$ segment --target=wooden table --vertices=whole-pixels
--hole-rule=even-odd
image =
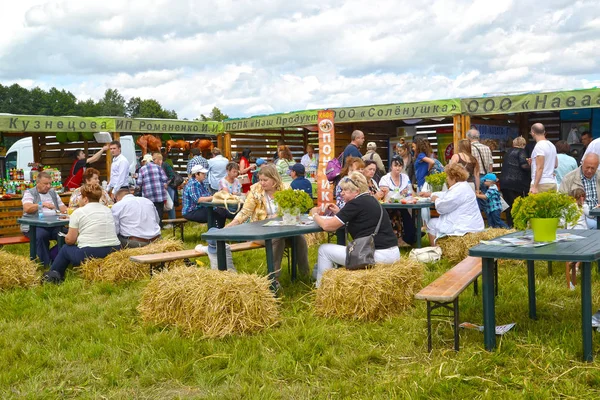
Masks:
[[[513,246],[509,247],[479,244],[469,249],[469,256],[482,257],[482,291],[484,334],[484,343],[487,350],[493,350],[496,345],[495,329],[496,325],[495,314],[495,305],[494,258],[506,259],[527,260],[527,265],[529,300],[529,317],[537,320],[536,311],[535,284],[534,261],[570,261],[581,262],[581,293],[583,360],[588,361],[593,361],[592,346],[592,309],[591,286],[591,263],[600,260],[600,230],[558,230],[559,233],[566,232],[586,237],[583,239],[566,242],[559,242],[535,248],[519,247]],[[531,231],[519,231],[502,237],[516,237],[531,233]]]
[[[383,203],[381,204],[384,209],[406,209],[413,210],[413,217],[417,220],[415,221],[416,229],[416,244],[417,248],[421,248],[421,232],[422,226],[421,209],[425,208],[429,208],[435,204],[428,201],[426,202],[418,202],[414,204],[390,203]]]
[[[65,226],[69,224],[69,218],[62,219],[57,216],[45,216],[41,219],[36,216],[34,217],[23,216],[16,221],[20,224],[29,225],[30,227],[29,233],[30,243],[30,259],[35,260],[37,256],[36,247],[36,236],[37,236],[35,227],[40,227],[51,228]],[[64,239],[60,236],[58,236],[57,244],[60,248],[64,242]]]
[[[218,269],[222,271],[227,271],[225,245],[227,241],[264,241],[266,254],[267,267],[269,278],[273,280],[272,287],[275,290],[274,275],[275,271],[274,266],[272,240],[282,238],[292,238],[292,280],[296,280],[297,249],[296,236],[318,232],[322,232],[322,228],[317,224],[313,222],[309,225],[297,226],[298,225],[280,226],[264,226],[269,220],[281,221],[281,218],[277,218],[249,223],[245,223],[231,227],[210,232],[203,233],[201,237],[205,240],[217,240]]]

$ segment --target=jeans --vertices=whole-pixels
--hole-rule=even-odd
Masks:
[[[51,270],[56,271],[60,274],[62,279],[64,279],[65,272],[69,264],[76,266],[80,265],[86,258],[104,258],[112,252],[119,250],[119,246],[89,247],[80,248],[75,245],[64,245],[60,250],[56,258],[52,264]]]
[[[50,228],[30,226],[30,229],[36,229],[36,252],[38,257],[44,266],[45,267],[49,267],[52,263],[52,258],[50,252],[50,240],[57,240],[61,227]],[[30,237],[28,231],[23,235]]]
[[[503,228],[508,229],[508,226],[502,220],[500,216],[500,210],[496,210],[485,214],[487,214],[488,223],[491,228]]]
[[[319,247],[317,264],[316,285],[317,289],[319,287],[323,274],[328,270],[333,268],[333,264],[337,264],[341,266],[345,265],[346,255],[346,246],[342,246],[334,244],[324,244]],[[398,247],[394,246],[387,249],[374,250],[375,263],[386,263],[391,264],[400,259],[400,252]]]
[[[175,189],[169,186],[167,186],[167,192],[174,204],[175,201]],[[175,219],[176,217],[175,205],[173,205],[173,207],[172,209],[168,211],[168,219]]]
[[[205,207],[200,207],[182,216],[186,219],[195,222],[203,223],[207,223],[208,221],[208,213],[213,211],[212,209]]]
[[[164,202],[153,202],[154,205],[157,211],[159,218],[159,225],[162,230],[162,228],[163,224],[162,224],[164,209]]]

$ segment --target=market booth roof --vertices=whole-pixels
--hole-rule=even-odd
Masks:
[[[422,102],[392,104],[337,108],[333,108],[336,123],[350,123],[418,119],[454,116],[461,113],[461,99],[447,99]],[[286,113],[249,117],[250,118],[228,119],[223,122],[224,131],[228,132],[237,131],[246,131],[262,129],[288,128],[317,125],[317,110],[305,110]]]
[[[216,135],[223,132],[223,123],[211,121],[194,121],[163,119],[147,119],[112,117],[86,117],[64,116],[57,117],[32,115],[15,115],[5,114],[0,116],[0,132],[37,133],[78,132],[97,132],[102,131],[136,133],[164,133],[196,135],[200,134],[209,135]]]

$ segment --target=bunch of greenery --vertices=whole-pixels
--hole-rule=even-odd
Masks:
[[[542,192],[544,193],[531,194],[526,197],[518,197],[513,204],[511,213],[513,218],[515,228],[521,230],[527,229],[528,223],[531,218],[558,218],[563,220],[565,224],[572,225],[576,223],[581,215],[581,211],[574,198],[565,193],[557,192]]]
[[[425,181],[431,186],[433,190],[437,190],[437,191],[441,190],[445,182],[446,184],[446,174],[447,173],[443,172],[441,173],[433,174],[426,176]]]
[[[291,210],[298,209],[300,213],[305,213],[309,211],[314,205],[312,198],[304,191],[300,190],[287,189],[280,191],[274,193],[274,199],[278,206],[280,216],[283,212],[283,210]]]

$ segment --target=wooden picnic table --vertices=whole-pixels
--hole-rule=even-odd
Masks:
[[[506,259],[527,260],[527,266],[529,301],[529,317],[537,320],[536,310],[534,262],[538,260],[544,261],[581,262],[581,294],[583,359],[590,362],[593,360],[592,347],[592,309],[591,286],[591,263],[600,260],[600,230],[558,230],[558,233],[570,233],[585,237],[584,239],[554,243],[539,247],[499,246],[480,244],[469,249],[469,256],[482,257],[482,288],[484,339],[484,343],[487,350],[493,350],[496,345],[495,329],[496,325],[495,312],[495,302],[494,259]],[[530,231],[519,231],[501,237],[515,237],[533,233]]]
[[[59,216],[49,216],[45,215],[41,220],[38,216],[33,217],[25,216],[22,217],[17,220],[18,224],[30,225],[29,235],[30,243],[30,259],[34,261],[37,256],[36,247],[36,236],[37,236],[35,227],[40,227],[51,228],[65,226],[69,224],[69,218],[59,218]],[[60,248],[64,242],[64,240],[59,234],[57,244]]]
[[[269,278],[273,280],[272,288],[275,289],[274,278],[275,273],[273,255],[272,240],[282,238],[292,238],[291,256],[292,260],[292,280],[296,279],[297,255],[297,244],[295,238],[300,235],[311,233],[322,232],[322,228],[314,222],[307,225],[294,225],[264,226],[270,221],[281,221],[281,218],[275,218],[256,222],[246,223],[227,228],[204,233],[202,235],[202,240],[216,240],[217,246],[218,269],[222,271],[227,271],[225,245],[227,241],[233,241],[237,242],[246,241],[264,241],[266,254],[267,268]]]
[[[435,204],[432,202],[429,201],[425,202],[418,202],[414,204],[390,203],[380,203],[384,209],[406,209],[413,210],[413,218],[417,220],[415,222],[416,228],[416,244],[417,248],[421,248],[421,233],[422,225],[421,210],[424,208],[429,208]]]

